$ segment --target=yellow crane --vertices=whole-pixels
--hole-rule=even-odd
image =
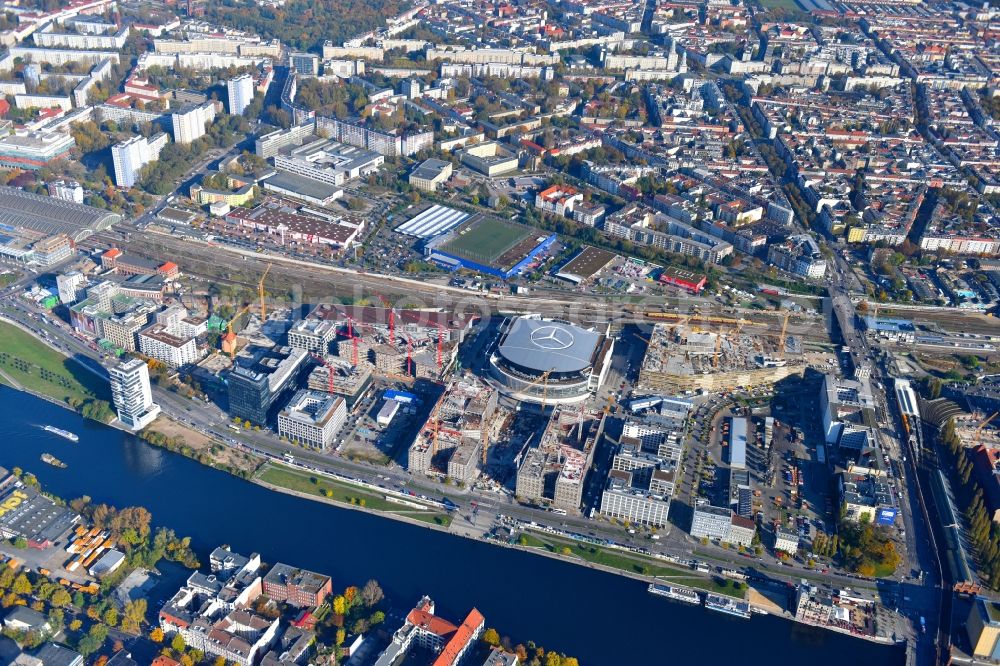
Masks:
[[[778,352],[781,358],[784,358],[785,354],[785,346],[787,327],[791,312],[786,311],[783,317],[781,332],[779,339]]]
[[[264,287],[265,280],[273,264],[268,263],[266,268],[259,281],[258,286],[258,292],[260,304],[260,316],[262,325],[266,318],[265,290]]]
[[[227,323],[227,332],[222,341],[222,351],[229,354],[231,360],[235,357],[236,347],[236,336],[232,329],[232,322],[250,310],[252,303],[249,303],[236,312],[229,319]]]
[[[980,441],[982,432],[986,425],[987,425],[996,417],[1000,415],[1000,411],[996,411],[988,417],[980,422],[976,428],[973,439],[973,447],[977,446]]]

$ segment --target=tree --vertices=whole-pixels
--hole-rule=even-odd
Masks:
[[[75,619],[70,622],[69,627],[71,631],[79,631],[82,626],[82,621],[79,619]]]
[[[481,640],[488,645],[495,647],[500,645],[500,637],[495,628],[487,628],[483,634]]]
[[[62,608],[72,604],[72,599],[69,593],[64,589],[60,587],[60,588],[54,591],[50,599],[50,603],[57,608]]]
[[[372,579],[367,582],[362,589],[361,594],[362,601],[366,607],[372,607],[379,603],[384,597],[383,591],[377,582]]]
[[[158,627],[154,627],[151,631],[149,636],[150,640],[156,643],[161,643],[164,639],[164,633],[162,629]]]
[[[346,637],[346,631],[342,628],[337,628],[336,635],[335,639],[337,648],[344,644]]]
[[[183,636],[179,634],[175,634],[171,641],[171,648],[175,651],[179,653],[184,651],[185,647],[185,642]]]
[[[32,584],[24,573],[20,573],[14,580],[11,590],[14,594],[23,595],[30,594],[33,589]]]
[[[111,627],[115,627],[118,623],[118,613],[117,609],[112,607],[107,609],[103,615],[103,619],[104,623]]]
[[[346,600],[342,595],[338,595],[334,597],[332,606],[333,608],[333,612],[338,615],[344,615],[346,612]]]

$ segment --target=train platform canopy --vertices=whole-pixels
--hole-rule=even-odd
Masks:
[[[80,241],[94,233],[108,229],[123,218],[117,214],[62,199],[30,193],[13,187],[0,187],[0,229],[6,228],[12,231],[20,229],[46,235],[62,233],[66,234],[75,241]]]

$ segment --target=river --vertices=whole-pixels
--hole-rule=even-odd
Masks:
[[[260,552],[266,562],[282,561],[332,575],[335,589],[377,578],[394,607],[407,606],[426,593],[436,600],[439,614],[457,621],[474,605],[485,615],[488,624],[517,642],[530,640],[576,657],[586,666],[621,666],[627,664],[765,664],[884,666],[903,663],[903,651],[768,616],[754,616],[749,622],[652,596],[641,582],[512,549],[502,548],[395,521],[277,493],[148,444],[115,429],[97,424],[31,395],[0,386],[0,465],[35,472],[45,489],[68,499],[84,495],[115,506],[142,505],[151,510],[154,521],[190,537],[203,562],[214,545],[229,544],[238,552]],[[73,443],[40,430],[47,423],[78,433],[80,442]],[[68,469],[57,469],[38,460],[47,451],[67,463]]]

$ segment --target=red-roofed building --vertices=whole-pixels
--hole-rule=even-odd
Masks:
[[[535,206],[541,210],[566,217],[571,217],[575,204],[583,202],[583,194],[571,186],[565,185],[554,185],[536,194]]]
[[[180,662],[177,661],[169,657],[163,655],[159,655],[151,662],[151,666],[180,666]]]
[[[432,666],[457,666],[470,650],[474,648],[485,627],[485,619],[478,610],[473,609],[459,627],[435,615],[434,601],[425,596],[407,616],[404,625],[394,633],[392,641],[379,657],[378,663],[396,663],[415,645],[438,654]]]
[[[687,270],[668,267],[660,275],[658,280],[662,283],[679,287],[693,294],[699,294],[705,287],[707,283],[707,276],[695,273]]]
[[[167,278],[173,278],[179,276],[179,267],[173,262],[168,261],[163,264],[157,269],[157,273]]]
[[[460,663],[463,656],[474,646],[476,641],[483,632],[485,627],[485,620],[482,614],[474,608],[454,633],[434,662],[432,666],[455,666]]]

